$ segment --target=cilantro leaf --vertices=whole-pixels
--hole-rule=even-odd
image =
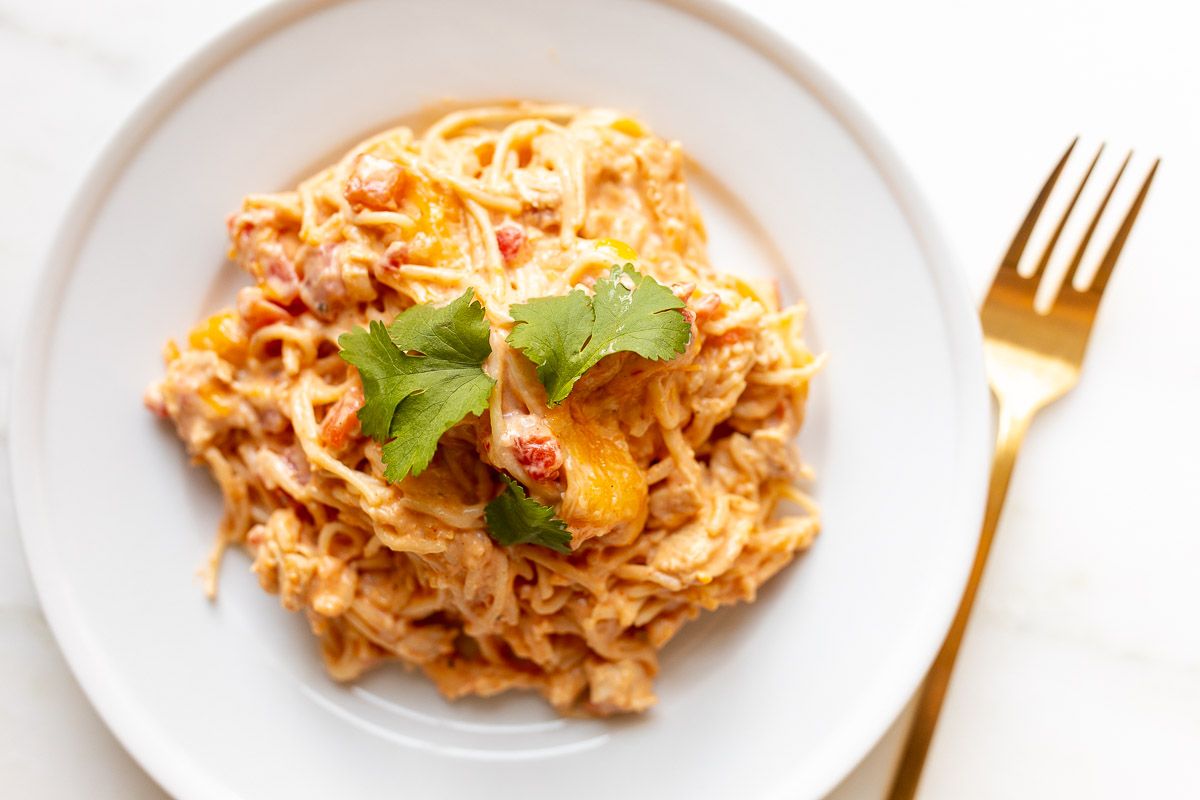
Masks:
[[[556,405],[565,399],[578,379],[605,356],[621,351],[629,351],[650,359],[670,359],[684,352],[690,339],[690,325],[680,312],[685,304],[667,288],[650,277],[638,273],[631,264],[613,267],[611,273],[596,282],[593,297],[577,289],[564,296],[541,298],[511,307],[510,312],[516,324],[506,340],[537,365],[537,373],[547,392],[549,405]]]
[[[419,304],[399,314],[389,328],[374,320],[367,329],[357,328],[339,337],[342,358],[358,369],[364,387],[364,407],[357,413],[364,433],[382,443],[386,478],[394,483],[423,471],[431,461],[441,436],[468,414],[480,414],[486,409],[494,380],[483,371],[482,364],[490,353],[489,330],[481,305],[474,300],[471,289],[443,308]]]
[[[528,498],[522,485],[506,475],[501,474],[507,486],[499,495],[485,506],[485,519],[488,530],[493,539],[503,546],[510,546],[518,544],[534,544],[544,546],[564,554],[570,554],[571,534],[564,521],[556,516],[553,509]]]

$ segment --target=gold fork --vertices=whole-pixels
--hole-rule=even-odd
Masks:
[[[1020,276],[1017,266],[1043,208],[1079,139],[1074,140],[1067,149],[1039,193],[1003,258],[981,310],[986,365],[989,381],[998,402],[998,434],[983,525],[969,579],[950,630],[930,670],[920,694],[913,723],[889,794],[889,800],[911,800],[915,795],[923,767],[991,546],[1018,451],[1034,414],[1072,389],[1078,382],[1087,345],[1101,297],[1142,206],[1160,161],[1155,160],[1086,290],[1075,289],[1074,282],[1086,248],[1133,154],[1128,153],[1101,201],[1069,263],[1067,273],[1047,314],[1034,308],[1035,295],[1053,251],[1076,204],[1104,149],[1101,145],[1053,231],[1031,277]]]

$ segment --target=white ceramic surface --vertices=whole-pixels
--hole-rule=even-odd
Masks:
[[[949,618],[973,542],[987,453],[986,408],[973,313],[909,182],[876,135],[827,79],[771,35],[717,6],[682,7],[631,0],[603,4],[613,49],[589,47],[600,3],[412,4],[362,1],[320,8],[299,2],[261,14],[206,50],[150,100],[111,146],[76,203],[49,262],[31,331],[18,372],[12,446],[26,549],[47,614],[84,688],[123,742],[169,790],[184,797],[374,792],[385,786],[439,795],[487,787],[489,797],[526,796],[533,762],[540,791],[585,796],[659,787],[671,794],[816,796],[836,783],[870,747],[907,698]],[[835,356],[817,385],[803,446],[818,469],[826,532],[811,553],[764,591],[759,603],[706,617],[685,631],[665,653],[659,707],[643,719],[605,722],[557,719],[529,696],[446,705],[421,678],[389,669],[348,688],[326,681],[302,623],[260,592],[241,558],[229,559],[218,605],[204,603],[193,575],[210,543],[220,502],[202,474],[185,466],[177,443],[139,409],[140,388],[159,371],[158,345],[230,295],[221,220],[245,192],[285,186],[334,150],[396,118],[445,97],[523,96],[625,107],[676,138],[746,207],[772,247],[739,247],[759,236],[715,192],[704,192],[716,260],[726,269],[778,270],[811,303],[812,340]],[[64,464],[100,464],[79,481]],[[397,49],[396,31],[422,31]],[[685,753],[687,770],[663,770]],[[361,75],[397,75],[365,85]]]
[[[1082,15],[1077,0],[1010,0],[1003,9],[951,0],[851,0],[738,0],[832,73],[884,129],[923,188],[978,298],[1030,195],[1071,134],[1082,132],[1139,147],[1134,169],[1154,153],[1165,157],[1164,168],[1114,279],[1080,389],[1049,410],[1029,436],[922,785],[921,800],[983,800],[1200,796],[1200,628],[1193,619],[1200,604],[1200,541],[1188,521],[1200,466],[1189,444],[1200,440],[1200,371],[1194,301],[1200,290],[1192,235],[1200,173],[1200,105],[1178,100],[1200,96],[1200,54],[1193,45],[1200,8],[1177,0],[1145,0],[1132,12],[1124,0],[1094,0]],[[8,473],[8,383],[40,265],[71,197],[100,148],[134,107],[187,54],[264,0],[3,0],[0,27],[0,93],[21,110],[0,127],[0,164],[8,199],[0,224],[0,671],[0,777],[11,794],[41,800],[76,800],[81,797],[158,800],[165,795],[108,732],[74,680],[43,616],[19,541]],[[903,722],[829,798],[855,800],[883,797]]]

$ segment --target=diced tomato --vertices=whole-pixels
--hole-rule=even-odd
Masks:
[[[321,439],[329,447],[336,450],[342,448],[350,438],[358,435],[360,427],[356,412],[364,406],[364,395],[361,387],[356,381],[328,411],[321,425]]]
[[[506,223],[496,228],[496,237],[499,250],[506,262],[512,261],[520,251],[525,241],[525,235],[523,229],[514,223]]]
[[[554,480],[558,475],[563,463],[563,453],[555,438],[547,434],[535,433],[516,437],[513,444],[514,453],[518,461],[532,480],[543,482]]]
[[[387,246],[384,256],[387,264],[393,267],[399,267],[407,262],[409,255],[409,244],[405,241],[395,241]]]
[[[368,154],[362,154],[356,160],[354,169],[347,182],[345,189],[346,200],[357,210],[367,209],[384,210],[396,208],[396,202],[403,183],[403,174],[399,165],[389,160]]]

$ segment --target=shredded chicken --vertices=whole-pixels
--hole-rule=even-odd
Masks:
[[[615,111],[519,105],[464,110],[441,119],[420,139],[404,127],[377,135],[290,192],[250,196],[228,222],[233,258],[252,278],[231,309],[200,323],[182,348],[168,345],[166,376],[145,393],[148,409],[171,420],[192,457],[208,466],[227,498],[217,553],[230,543],[246,547],[263,588],[308,617],[331,676],[346,681],[381,663],[396,660],[421,668],[449,698],[533,688],[561,711],[606,714],[641,711],[653,705],[659,650],[698,611],[753,598],[758,587],[810,544],[819,529],[816,510],[794,483],[807,476],[791,443],[803,417],[808,381],[820,364],[802,344],[803,308],[781,306],[777,289],[716,272],[706,260],[704,227],[685,184],[683,150]],[[364,401],[360,378],[338,355],[337,336],[370,320],[387,320],[416,303],[443,304],[473,287],[494,333],[486,369],[496,382],[487,413],[465,419],[444,435],[429,468],[394,485],[385,479],[379,444],[363,436],[356,416]],[[626,352],[610,355],[581,377],[564,403],[551,408],[532,364],[505,344],[512,304],[593,286],[598,277],[628,260],[684,300],[692,341],[679,357],[657,363]],[[482,508],[499,491],[498,470],[507,471],[569,524],[572,552],[566,555],[535,545],[501,546],[488,535]]]

